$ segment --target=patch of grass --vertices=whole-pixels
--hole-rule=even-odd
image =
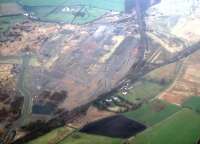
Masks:
[[[110,1],[104,0],[100,0],[102,1],[96,0],[47,0],[19,0],[19,3],[29,10],[29,12],[33,12],[34,13],[36,17],[40,18],[40,20],[54,22],[67,23],[71,23],[73,20],[73,24],[84,24],[93,21],[99,17],[100,17],[110,10],[119,11],[124,11],[124,4],[123,0],[108,0]],[[76,10],[79,6],[81,10],[82,9],[82,5],[86,11],[83,17],[80,16],[74,19],[74,15],[72,13],[68,12],[63,12],[62,9],[66,6],[70,7]]]
[[[62,3],[66,1],[67,0],[19,0],[19,3],[23,5],[30,6],[58,6],[62,4]]]
[[[60,22],[64,22],[71,23],[73,20],[73,24],[83,24],[89,22],[90,22],[96,19],[100,16],[105,14],[108,11],[96,8],[85,7],[87,8],[87,12],[85,16],[83,17],[76,17],[74,20],[74,15],[73,15],[70,13],[66,13],[61,11],[57,12],[55,12],[51,14],[46,17],[44,17],[41,19],[52,21]]]
[[[59,143],[57,144],[121,144],[122,142],[122,140],[120,139],[107,137],[95,135],[91,135],[77,132],[78,133],[74,133],[69,137],[68,137]]]
[[[29,11],[30,11],[34,13],[36,17],[41,18],[39,19],[45,21],[58,22],[71,23],[73,21],[74,24],[84,24],[93,21],[99,17],[105,14],[109,10],[102,9],[86,6],[83,8],[87,10],[87,11],[83,17],[79,16],[77,16],[74,20],[74,15],[72,13],[68,12],[62,12],[62,7],[61,7],[57,9],[56,8],[55,6],[37,6],[29,8],[28,7]],[[81,6],[80,9],[82,8]]]
[[[159,122],[167,118],[173,114],[181,109],[181,108],[175,105],[171,104],[168,103],[160,100],[155,100],[147,104],[143,104],[140,108],[134,111],[127,112],[123,114],[125,116],[131,119],[136,120],[140,122],[145,124],[146,125],[151,126],[158,123]]]
[[[109,10],[122,11],[124,10],[124,1],[122,0],[90,0],[21,0],[19,1],[22,5],[29,6],[64,6],[81,5],[85,5],[98,8]]]
[[[186,107],[191,109],[195,111],[200,113],[200,96],[195,96],[191,97],[188,99],[183,103],[183,107]]]
[[[166,87],[166,85],[162,85],[158,83],[153,82],[144,80],[142,80],[134,84],[132,89],[130,89],[127,95],[123,95],[120,93],[119,95],[126,100],[130,101],[131,102],[138,101],[136,100],[150,99],[154,97],[164,90]]]
[[[130,89],[127,95],[123,96],[120,92],[119,95],[122,97],[127,100],[131,102],[134,102],[138,100],[148,100],[155,97],[156,96],[169,86],[173,81],[177,75],[181,67],[182,63],[183,62],[179,62],[171,64],[164,66],[153,71],[144,76],[143,79],[133,84],[133,88]]]
[[[145,77],[146,80],[150,80],[160,82],[164,80],[164,81],[170,83],[168,82],[172,82],[178,73],[181,67],[182,63],[183,62],[178,61],[180,62],[173,63],[162,67],[152,71],[153,72],[148,73]]]
[[[52,143],[53,144],[58,142],[68,135],[72,133],[74,130],[74,129],[67,127],[60,127],[62,128],[58,128],[46,134],[45,135],[38,138],[34,140],[27,143],[28,144],[48,144]]]
[[[133,144],[195,144],[200,135],[200,115],[188,109],[183,109],[182,111],[178,112],[169,118],[154,126],[137,135],[136,134],[136,138],[130,139],[130,143]]]
[[[25,18],[24,16],[8,16],[4,17],[0,17],[0,32],[4,32],[8,30],[9,28],[13,26],[17,23],[22,21],[26,19]]]
[[[44,17],[48,14],[57,7],[51,6],[35,6],[37,7],[33,7],[30,9],[31,11],[32,12],[38,17],[42,19]]]
[[[3,3],[7,3],[16,2],[16,0],[0,0],[0,4]]]

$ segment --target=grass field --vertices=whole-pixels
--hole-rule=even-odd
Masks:
[[[27,143],[28,144],[48,144],[52,143],[53,144],[58,142],[68,135],[72,133],[74,130],[74,129],[67,127],[60,127],[62,128],[58,128],[46,134],[45,135],[38,138],[34,140]]]
[[[143,104],[140,108],[134,111],[127,112],[122,115],[124,115],[129,118],[135,120],[136,120],[146,125],[151,126],[158,123],[159,122],[167,118],[173,114],[181,109],[181,108],[175,105],[167,103],[163,101],[157,100],[155,100],[147,104]]]
[[[70,14],[72,13],[67,13],[60,11],[55,12],[51,14],[46,17],[39,17],[42,19],[51,21],[64,22],[71,23],[73,20],[73,24],[83,24],[89,22],[90,22],[96,19],[100,16],[105,14],[108,11],[101,9],[96,8],[84,7],[86,8],[88,13],[83,17],[78,17],[75,19],[74,20],[74,15]]]
[[[191,97],[183,103],[183,107],[186,107],[192,109],[192,110],[200,113],[200,96],[194,96],[192,97]]]
[[[122,142],[122,140],[120,139],[107,137],[94,135],[90,135],[82,133],[74,133],[69,137],[68,137],[62,141],[57,144],[121,144]]]
[[[172,82],[178,73],[182,65],[182,62],[175,62],[177,63],[173,63],[162,67],[152,71],[153,72],[148,73],[145,77],[145,79],[150,80],[156,81],[160,81],[165,80],[167,82]]]
[[[84,24],[95,20],[101,16],[108,12],[108,10],[93,7],[85,6],[84,6],[84,10],[81,11],[85,13],[86,14],[82,17],[83,16],[78,16],[75,18],[74,14],[70,12],[64,12],[62,11],[62,7],[58,8],[58,9],[54,6],[37,6],[33,7],[27,7],[28,11],[32,12],[38,18],[43,21],[57,22],[64,23],[72,23],[73,20],[73,24]],[[77,7],[77,9],[82,9],[83,7]]]
[[[72,23],[70,22],[74,21],[73,24],[84,24],[93,21],[103,15],[107,12],[111,10],[116,11],[120,11],[118,12],[124,11],[124,1],[122,0],[108,0],[110,1],[104,0],[100,0],[102,1],[96,0],[47,0],[19,0],[19,3],[29,10],[27,11],[34,13],[36,17],[43,21],[57,22],[64,23]],[[74,9],[78,12],[80,9],[84,14],[84,16],[79,16],[74,20],[74,16],[75,15],[71,13],[71,10],[66,12],[61,10],[66,7],[71,7],[69,8]]]
[[[142,100],[146,99],[147,100],[153,98],[163,91],[164,90],[172,83],[179,71],[182,64],[181,62],[177,62],[177,63],[170,64],[166,66],[164,66],[153,71],[144,76],[143,79],[133,84],[133,88],[130,89],[127,95],[123,96],[123,95],[119,93],[119,95],[123,97],[125,99],[131,102],[133,102],[137,100]]]
[[[142,80],[134,84],[132,89],[130,89],[127,95],[118,94],[121,96],[121,97],[131,102],[133,102],[137,100],[148,99],[150,99],[154,97],[164,90],[166,87],[166,85],[162,85],[157,83],[144,80]]]
[[[67,0],[19,0],[19,3],[23,5],[30,6],[58,6],[62,4],[62,3],[66,1]]]
[[[16,2],[16,0],[0,0],[0,4],[3,3],[5,3]]]
[[[9,28],[13,26],[17,23],[22,21],[26,19],[24,16],[6,16],[4,17],[0,17],[0,32],[4,32],[8,30]]]
[[[188,109],[184,109],[179,112],[173,115],[169,118],[154,126],[137,135],[134,139],[130,139],[130,143],[133,144],[196,144],[197,139],[200,137],[200,115]]]
[[[11,27],[15,24],[19,22],[20,22],[26,18],[23,16],[17,15],[19,16],[6,16],[0,17],[0,33],[3,32],[5,32]],[[16,0],[0,0],[0,4],[7,3],[9,3],[16,2]]]
[[[22,5],[31,6],[62,6],[79,5],[85,5],[98,8],[109,10],[122,11],[124,10],[124,0],[100,0],[102,1],[96,0],[65,0],[19,0],[19,1]]]

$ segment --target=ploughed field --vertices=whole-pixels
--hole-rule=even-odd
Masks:
[[[146,126],[140,123],[133,120],[131,120],[123,116],[119,115],[115,116],[114,116],[106,118],[103,119],[89,124],[83,127],[80,131],[86,133],[100,135],[112,137],[125,138],[127,138],[132,136],[142,131],[146,128]]]
[[[192,96],[196,96],[200,95],[200,78],[199,71],[200,63],[199,65],[200,57],[200,51],[197,51],[184,60],[181,72],[177,78],[174,82],[170,89],[169,89],[159,97],[159,98],[169,102],[170,103],[179,104],[177,105],[183,104],[185,100],[186,100]]]

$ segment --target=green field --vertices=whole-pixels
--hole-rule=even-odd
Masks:
[[[110,10],[120,11],[124,11],[124,0],[92,0],[60,0],[19,0],[19,3],[26,6],[64,6],[81,5],[85,5],[98,8]]]
[[[145,79],[150,80],[151,80],[155,81],[160,82],[164,80],[167,84],[168,83],[172,82],[180,71],[182,64],[182,63],[180,60],[179,62],[173,63],[159,68],[152,71],[146,75],[145,74]]]
[[[6,16],[4,17],[0,17],[0,32],[4,32],[8,30],[9,28],[13,26],[17,23],[24,21],[26,18],[23,16]]]
[[[120,92],[119,95],[121,96],[125,99],[131,102],[134,102],[138,100],[148,100],[153,98],[159,94],[169,86],[173,81],[176,77],[180,70],[182,64],[181,62],[177,62],[177,63],[170,64],[157,69],[152,71],[144,76],[143,79],[142,79],[134,84],[133,83],[133,88],[130,89],[127,95],[123,96]]]
[[[73,13],[69,12],[64,12],[62,11],[62,7],[58,8],[58,9],[54,6],[37,6],[35,7],[28,8],[29,10],[27,11],[30,11],[38,18],[42,21],[54,22],[61,23],[72,23],[73,21],[73,24],[83,24],[94,21],[95,20],[101,16],[102,16],[108,12],[108,10],[92,7],[87,6],[81,7],[76,8],[81,10],[83,8],[85,9],[81,11],[85,13],[84,16],[79,16],[75,17],[75,16]]]
[[[90,22],[91,22],[102,16],[110,10],[119,12],[124,11],[124,0],[100,0],[102,1],[96,0],[46,0],[0,0],[0,3],[11,2],[15,2],[17,1],[19,4],[23,6],[28,13],[32,13],[33,16],[36,17],[42,21],[54,22],[61,23],[72,23],[73,20],[73,24],[84,24]],[[64,8],[67,7],[74,9],[77,12],[82,12],[82,16],[77,16],[74,20],[75,14],[70,11],[62,11],[63,7]],[[5,31],[8,29],[8,25],[5,24],[0,27],[0,31]]]
[[[60,22],[72,23],[73,20],[73,24],[82,24],[90,22],[95,20],[100,16],[104,15],[104,14],[109,11],[107,11],[102,9],[96,8],[84,7],[86,8],[88,13],[83,17],[78,17],[74,19],[74,15],[70,14],[72,13],[67,13],[60,11],[59,11],[52,13],[45,17],[39,17],[43,20],[51,21]]]
[[[26,18],[25,17],[21,15],[15,15],[17,16],[12,15],[14,16],[4,16],[0,17],[0,33],[3,32],[9,31],[8,30],[8,29],[17,23],[22,21]],[[14,3],[17,1],[15,0],[0,0],[0,5],[6,3]]]
[[[200,96],[194,96],[188,99],[183,103],[183,107],[186,107],[192,109],[192,110],[200,113]]]
[[[18,0],[20,4],[28,6],[58,6],[62,4],[62,3],[66,1],[67,0]]]
[[[121,144],[122,142],[122,140],[121,139],[106,137],[102,136],[92,135],[81,133],[74,133],[69,137],[68,137],[62,141],[57,144]]]
[[[0,0],[0,3],[5,3],[16,2],[16,0]]]
[[[130,139],[130,143],[133,144],[196,144],[197,139],[200,137],[200,115],[188,109],[183,109],[182,111],[178,112],[169,118],[154,126],[137,135],[136,134],[136,138]]]
[[[74,20],[73,24],[84,24],[95,20],[111,10],[120,12],[125,10],[124,9],[124,1],[122,0],[108,0],[110,1],[104,0],[100,0],[102,1],[96,0],[47,0],[19,0],[19,3],[25,7],[28,11],[34,13],[34,15],[38,18],[43,21],[55,22],[64,23],[72,23]],[[71,8],[76,10],[78,12],[82,12],[83,16],[77,16],[75,20],[74,21],[75,14],[70,11],[61,11],[66,7]]]
[[[133,102],[137,100],[150,99],[154,97],[164,90],[166,87],[166,85],[162,85],[158,83],[152,82],[146,80],[142,80],[134,84],[132,89],[130,89],[127,95],[118,94],[120,95],[120,96],[126,100],[131,101],[129,102]]]
[[[124,115],[129,118],[135,120],[136,120],[146,125],[151,126],[167,118],[173,114],[181,109],[181,108],[175,105],[167,103],[163,101],[157,100],[155,100],[147,104],[143,104],[140,108],[134,111],[127,112],[122,115]]]
[[[27,143],[28,144],[48,144],[52,143],[53,144],[58,142],[68,135],[72,133],[74,130],[74,129],[67,127],[60,127],[62,128],[58,128],[46,134],[45,135],[38,138],[34,140]]]

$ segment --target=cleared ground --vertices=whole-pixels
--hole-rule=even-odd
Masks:
[[[159,122],[167,118],[173,114],[181,109],[181,108],[175,105],[167,103],[163,101],[157,100],[155,100],[147,104],[143,104],[140,108],[134,111],[127,112],[123,114],[125,116],[131,119],[133,119],[145,124],[149,126],[151,126],[158,123]]]
[[[182,144],[195,144],[199,137],[200,125],[200,115],[188,109],[183,109],[183,110],[175,114],[169,118],[154,126],[139,134],[134,138],[130,140],[131,142],[129,143],[134,144]]]

